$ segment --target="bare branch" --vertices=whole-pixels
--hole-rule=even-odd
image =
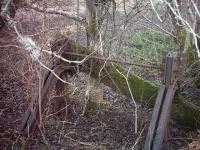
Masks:
[[[169,35],[175,38],[175,35],[172,35],[174,34],[168,31],[162,27],[160,27],[162,26],[155,23],[149,19],[145,16],[143,15],[142,17],[150,23],[157,27],[164,32]]]
[[[156,8],[155,8],[152,0],[150,0],[150,1],[152,8],[160,22],[162,23],[163,21],[157,11]]]
[[[139,133],[138,132],[138,113],[137,115],[138,108],[137,104],[133,96],[133,93],[132,93],[128,79],[130,71],[131,71],[131,66],[129,69],[126,76],[115,67],[113,63],[112,64],[113,68],[122,76],[123,76],[124,80],[125,79],[130,93],[132,101],[133,101],[135,108],[134,114],[135,116],[135,134]]]
[[[79,22],[85,25],[86,23],[86,18],[82,16],[79,15],[78,17],[76,12],[67,12],[67,11],[56,8],[47,8],[44,10],[43,8],[36,4],[31,4],[27,1],[26,0],[26,5],[30,8],[35,10],[36,11],[41,12],[45,12],[51,14],[57,15],[61,15],[71,19],[75,21]]]

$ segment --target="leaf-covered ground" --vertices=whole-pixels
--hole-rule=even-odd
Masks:
[[[37,95],[38,70],[38,66],[30,60],[29,56],[17,42],[16,36],[11,29],[3,28],[0,32],[0,145],[1,149],[73,149],[129,149],[133,148],[138,149],[142,148],[148,128],[151,113],[141,106],[139,106],[138,117],[139,124],[138,125],[139,135],[134,135],[134,106],[132,100],[109,88],[104,86],[102,89],[103,95],[103,106],[98,104],[94,105],[88,105],[91,103],[85,103],[85,92],[88,88],[88,76],[82,73],[78,74],[75,78],[71,79],[78,87],[74,93],[70,95],[70,99],[66,99],[67,103],[67,107],[61,115],[54,114],[52,107],[53,100],[55,100],[51,94],[47,108],[43,116],[43,126],[32,135],[29,137],[22,136],[20,132],[20,125],[25,113],[29,106],[30,101]],[[70,34],[70,38],[75,33],[76,29],[75,25],[68,20],[61,17],[54,16],[49,18],[49,22],[48,30],[51,32],[46,34],[46,37],[42,36],[39,36],[42,27],[41,18],[41,14],[33,13],[33,15],[27,15],[27,12],[18,12],[16,20],[20,22],[19,31],[26,35],[31,35],[38,43],[42,44],[42,41],[49,42],[49,38],[55,34],[54,32],[59,32],[58,28],[63,29],[61,33]],[[165,149],[189,149],[200,150],[200,135],[199,131],[188,131],[171,120],[170,123],[170,130],[169,139],[165,145]],[[186,88],[185,92],[191,101],[195,101],[199,100],[199,91],[190,90]],[[79,40],[82,41],[85,37],[80,34]],[[144,74],[148,74],[150,72],[141,72]],[[84,106],[86,106],[85,112],[84,110]],[[52,28],[56,26],[57,28]]]
[[[20,130],[21,121],[30,101],[30,89],[35,86],[27,87],[29,73],[26,60],[22,53],[26,56],[22,50],[16,47],[18,45],[15,40],[15,35],[8,29],[4,28],[1,32],[0,42],[1,46],[0,57],[0,107],[0,144],[2,149],[84,149],[129,149],[133,147],[137,149],[142,146],[145,139],[145,135],[147,130],[150,117],[144,107],[139,110],[138,114],[139,116],[139,131],[143,133],[136,135],[134,133],[134,106],[132,101],[124,96],[113,91],[108,87],[103,87],[103,99],[108,103],[102,107],[95,107],[87,105],[84,114],[82,114],[83,108],[79,101],[84,98],[85,90],[87,87],[88,76],[82,73],[78,75],[74,80],[75,84],[79,85],[78,87],[71,97],[71,101],[68,101],[67,113],[64,112],[63,115],[52,115],[51,106],[49,112],[44,114],[44,123],[43,127],[28,138],[21,135]],[[169,139],[166,146],[166,149],[199,149],[199,135],[198,131],[190,132],[171,121],[170,126],[170,132]]]

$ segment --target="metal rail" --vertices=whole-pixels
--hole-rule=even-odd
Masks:
[[[28,134],[32,132],[37,128],[40,116],[39,115],[39,111],[38,96],[35,101],[36,102],[35,106],[33,110],[30,107],[26,113],[21,125],[21,131],[26,135],[30,135]],[[44,111],[45,107],[44,108],[46,101],[47,103],[47,96],[53,88],[53,87],[58,81],[57,77],[52,73],[48,71],[45,76],[44,85],[42,89],[41,102],[42,102],[41,106],[42,110],[42,112]],[[65,71],[70,74],[74,74],[74,68],[73,66],[69,66],[57,65],[59,66],[55,66],[51,67],[55,73],[59,76]]]
[[[162,69],[158,66],[154,65],[143,64],[139,63],[133,63],[125,61],[116,60],[108,58],[103,57],[99,57],[90,55],[81,54],[69,52],[64,52],[64,54],[66,54],[74,56],[84,57],[88,57],[90,59],[94,59],[104,61],[112,62],[125,65],[134,66],[146,68],[157,69]]]
[[[147,135],[144,147],[144,150],[158,150],[162,149],[162,145],[164,140],[166,140],[167,136],[168,129],[168,124],[170,117],[170,112],[174,95],[177,89],[177,76],[178,78],[180,71],[181,73],[181,63],[183,55],[180,53],[168,53],[165,59],[164,68],[164,73],[163,82],[160,86],[154,107]]]

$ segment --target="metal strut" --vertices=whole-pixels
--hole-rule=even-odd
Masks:
[[[38,127],[39,115],[39,110],[38,97],[37,97],[36,101],[36,105],[33,110],[29,109],[28,110],[26,113],[24,118],[22,122],[21,129],[22,133],[26,135],[30,135],[28,134],[32,132]],[[44,84],[42,90],[41,98],[42,102],[41,107],[43,112],[45,108],[45,105],[48,99],[47,98],[47,94],[52,90],[54,85],[58,82],[58,80],[53,73],[48,71],[45,76]],[[59,66],[55,66],[51,67],[54,73],[58,75],[59,76],[65,71],[66,71],[70,74],[74,74],[74,66],[69,66],[57,65]]]
[[[88,59],[95,59],[100,61],[104,61],[116,63],[126,65],[140,67],[145,68],[156,69],[160,70],[161,68],[159,66],[147,64],[138,63],[134,63],[125,61],[116,60],[108,58],[98,56],[88,55],[75,53],[69,52],[64,52],[64,54],[68,54],[69,55],[81,57],[85,58],[88,57]]]
[[[181,62],[183,58],[181,57],[184,56],[180,53],[168,53],[166,56],[164,66],[164,75],[163,82],[160,86],[153,111],[147,135],[144,147],[144,150],[158,150],[162,149],[163,140],[167,138],[167,132],[168,124],[170,116],[170,112],[173,98],[175,93],[177,89],[177,83],[176,85],[177,77],[178,77],[181,70]]]

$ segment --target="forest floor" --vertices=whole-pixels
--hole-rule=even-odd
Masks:
[[[28,55],[17,41],[15,33],[11,30],[5,27],[0,32],[0,118],[0,149],[87,149],[141,149],[144,143],[151,115],[148,110],[139,106],[138,116],[139,120],[138,128],[139,134],[134,133],[135,122],[134,113],[134,105],[132,100],[105,86],[101,89],[103,94],[103,101],[106,105],[93,108],[86,105],[86,112],[80,103],[85,97],[85,91],[88,87],[88,75],[81,73],[71,79],[78,88],[70,97],[67,102],[67,109],[60,115],[56,115],[51,108],[55,95],[49,98],[49,102],[43,118],[43,126],[32,135],[28,137],[22,135],[20,131],[20,126],[26,111],[28,108],[32,98],[37,96],[37,92],[38,78],[38,66],[30,60]],[[25,10],[17,13],[17,21],[20,22],[19,29],[22,34],[31,36],[35,40],[41,45],[45,42],[49,42],[51,37],[62,28],[64,28],[63,33],[75,39],[78,35],[81,43],[86,37],[82,32],[75,34],[77,28],[76,24],[71,22],[67,19],[55,16],[47,17],[49,24],[45,26],[51,32],[47,33],[42,31],[42,16],[35,13],[28,14]],[[169,131],[169,137],[165,144],[164,149],[169,150],[177,149],[188,150],[200,150],[200,130],[192,131],[184,128],[177,124],[174,120],[170,120]],[[193,89],[189,87],[184,90],[189,100],[199,104],[200,89]],[[74,1],[69,2],[69,11],[76,11],[72,5]],[[84,8],[81,8],[80,13],[84,12]],[[83,30],[80,26],[78,30]],[[29,16],[27,18],[23,16]]]
[[[28,138],[21,135],[20,130],[20,125],[25,112],[28,108],[28,104],[30,101],[30,90],[27,86],[27,80],[28,72],[23,72],[28,68],[21,68],[22,64],[26,62],[26,60],[17,44],[15,35],[11,30],[4,28],[0,34],[0,66],[1,64],[0,73],[0,147],[3,149],[129,149],[133,147],[137,149],[141,148],[143,144],[147,130],[150,117],[146,109],[144,109],[138,112],[140,119],[139,129],[140,133],[137,137],[134,133],[134,120],[133,111],[134,105],[130,99],[113,91],[108,87],[103,87],[103,95],[105,101],[109,102],[109,106],[104,108],[98,108],[94,110],[93,108],[88,108],[86,112],[82,115],[82,110],[76,101],[77,100],[69,100],[71,101],[68,105],[68,111],[67,115],[55,116],[57,115],[46,114],[43,127]],[[176,124],[172,119],[170,122],[170,131],[169,138],[165,145],[165,149],[184,149],[199,150],[200,146],[200,135],[199,131],[189,131]],[[76,77],[74,82],[78,85],[79,89],[74,93],[75,99],[84,97],[84,89],[86,89],[88,77],[82,73]]]

